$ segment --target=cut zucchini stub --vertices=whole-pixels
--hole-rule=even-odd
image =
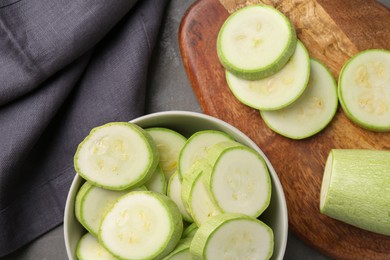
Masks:
[[[286,137],[293,139],[301,139],[309,137],[319,132],[329,124],[333,118],[337,110],[338,103],[336,82],[327,68],[321,63],[311,58],[311,69],[309,82],[305,91],[295,102],[288,106],[279,110],[269,111],[259,111],[265,123],[274,131]]]
[[[350,59],[343,67],[339,77],[339,99],[344,112],[351,121],[364,128],[375,131],[390,131],[390,50],[385,50],[371,49],[359,53]]]
[[[79,145],[74,157],[74,165],[77,173],[93,185],[112,190],[121,190],[142,185],[151,177],[155,170],[159,160],[159,156],[156,145],[148,133],[141,128],[134,124],[125,122],[113,122],[94,128],[90,133]]]
[[[260,220],[248,216],[244,214],[234,213],[227,213],[212,217],[200,226],[191,243],[190,251],[194,259],[212,260],[215,259],[229,259],[268,259],[273,255],[274,241],[273,230]]]
[[[270,6],[264,5],[252,5],[243,8],[230,15],[221,28],[217,40],[217,51],[219,59],[223,66],[229,71],[238,77],[249,80],[255,80],[267,77],[272,75],[281,69],[287,62],[293,54],[295,50],[297,39],[295,30],[288,18],[276,9]]]
[[[363,229],[377,233],[390,236],[390,151],[372,150],[364,150],[332,149],[326,162],[321,189],[320,202],[320,209],[321,213],[333,218]]]
[[[120,198],[106,215],[101,224],[99,231],[99,242],[112,254],[121,259],[159,259],[167,255],[174,249],[181,237],[183,229],[183,222],[180,211],[174,202],[166,196],[161,194],[149,191],[134,191]]]
[[[279,71],[273,75],[266,78],[254,81],[246,80],[237,77],[228,71],[226,69],[226,77],[229,88],[237,99],[243,103],[253,108],[261,110],[275,110],[285,107],[293,102],[301,96],[305,89],[306,89],[310,73],[310,59],[307,51],[302,42],[298,41],[295,52],[286,65]]]

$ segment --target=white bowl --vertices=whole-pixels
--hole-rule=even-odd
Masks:
[[[271,259],[283,259],[287,243],[288,229],[288,221],[287,208],[283,189],[275,171],[270,162],[262,151],[252,140],[239,130],[227,123],[219,119],[199,113],[182,111],[169,111],[165,112],[160,112],[143,116],[130,121],[144,128],[153,127],[165,127],[177,131],[187,137],[196,132],[202,130],[220,130],[232,136],[235,140],[252,148],[259,152],[264,158],[268,166],[272,181],[272,192],[270,205],[266,210],[259,218],[272,228],[275,242],[273,255]],[[86,232],[75,217],[74,210],[74,204],[76,195],[80,187],[84,181],[79,175],[76,175],[69,191],[66,203],[64,218],[64,230],[65,244],[68,256],[70,260],[76,260],[76,247],[78,242],[82,235]]]

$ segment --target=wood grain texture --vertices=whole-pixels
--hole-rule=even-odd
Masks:
[[[184,66],[190,81],[204,113],[217,117],[233,125],[249,136],[264,152],[274,166],[285,192],[288,208],[290,229],[305,242],[327,255],[339,259],[390,259],[390,237],[362,230],[320,214],[319,209],[319,197],[324,165],[329,152],[332,148],[351,149],[369,149],[390,150],[390,133],[377,133],[362,129],[349,121],[339,107],[334,119],[323,131],[312,137],[298,141],[285,138],[273,132],[265,125],[257,111],[238,102],[231,93],[227,85],[223,68],[219,62],[216,51],[216,41],[219,30],[229,13],[218,0],[198,0],[184,15],[179,31],[179,43]],[[274,6],[289,17],[296,28],[298,37],[308,48],[310,56],[323,62],[330,70],[336,79],[343,64],[353,55],[359,51],[370,48],[379,48],[390,49],[390,11],[374,1],[366,0],[345,1],[327,0],[268,0],[260,2]]]

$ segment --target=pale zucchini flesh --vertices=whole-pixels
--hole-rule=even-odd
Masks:
[[[182,188],[182,183],[179,176],[178,172],[175,172],[170,178],[169,182],[168,183],[167,196],[171,198],[177,205],[181,213],[184,220],[191,223],[193,222],[193,220],[190,214],[184,204],[182,198],[181,194]]]
[[[338,101],[336,83],[329,71],[323,64],[311,58],[311,66],[310,79],[307,87],[303,94],[294,102],[288,106],[279,110],[271,111],[260,111],[261,116],[268,127],[279,134],[292,139],[303,139],[312,136],[325,128],[330,123],[337,111]]]
[[[76,172],[93,185],[112,190],[121,190],[142,185],[151,177],[158,163],[158,153],[154,142],[150,136],[142,129],[135,124],[124,122],[113,122],[94,128],[90,133],[78,146],[74,159],[74,163]]]
[[[218,206],[214,202],[211,198],[208,190],[205,186],[200,176],[195,180],[192,191],[190,195],[189,203],[191,215],[195,222],[199,226],[212,216],[220,214],[221,212]]]
[[[295,50],[297,39],[295,30],[288,18],[287,18],[275,8],[265,5],[252,5],[238,10],[228,17],[219,32],[217,42],[217,51],[219,59],[223,66],[229,71],[238,77],[250,80],[255,80],[267,77],[274,74],[282,68],[293,54]]]
[[[182,200],[188,212],[190,212],[192,218],[195,223],[199,226],[209,218],[212,216],[222,213],[220,209],[215,203],[203,179],[203,169],[202,163],[198,162],[190,173],[184,177],[182,185]]]
[[[92,185],[87,182],[85,182],[76,197],[76,204],[75,204],[77,215],[76,215],[79,221],[84,227],[87,230],[93,235],[97,238],[100,223],[103,218],[105,214],[112,206],[117,199],[131,191],[130,190],[118,191],[114,191],[105,189],[98,187]]]
[[[232,212],[245,214],[252,217],[258,217],[269,206],[271,195],[271,182],[268,169],[263,159],[258,153],[251,149],[244,146],[235,146],[223,150],[213,166],[209,176],[206,177],[211,196],[222,212]]]
[[[339,78],[339,98],[342,108],[349,119],[358,125],[369,130],[380,131],[390,131],[390,50],[385,50],[371,49],[359,53],[351,58],[342,68]]]
[[[161,258],[167,255],[174,249],[181,237],[183,229],[183,223],[180,211],[174,202],[166,196],[158,193],[147,191],[134,191],[120,198],[106,215],[103,220],[99,230],[99,241],[110,253],[117,257],[125,259],[144,259]]]
[[[310,73],[310,59],[307,51],[302,42],[298,41],[295,52],[284,67],[281,70],[270,76],[259,80],[246,80],[238,77],[226,70],[226,77],[229,88],[237,99],[243,103],[253,108],[261,110],[276,110],[287,106],[299,98],[307,87]]]
[[[168,181],[171,176],[177,169],[179,154],[187,139],[187,138],[175,131],[167,128],[157,127],[147,128],[146,130],[151,136],[155,142],[160,156],[159,163]]]
[[[161,165],[158,165],[155,170],[155,171],[150,179],[144,184],[147,189],[148,190],[156,192],[163,194],[166,194],[167,190],[167,180],[165,175],[160,166]]]
[[[117,260],[117,258],[115,257],[107,251],[104,247],[100,245],[96,237],[95,237],[89,233],[86,233],[86,234],[82,236],[78,243],[76,251],[76,255],[78,259],[79,260]]]
[[[390,236],[390,194],[389,190],[390,184],[390,151],[376,150],[333,149],[329,154],[325,167],[321,188],[320,199],[320,210],[323,214],[360,228],[377,233]]]
[[[188,139],[180,152],[179,157],[178,166],[178,170],[180,178],[182,178],[188,173],[195,162],[203,158],[206,151],[210,149],[213,145],[219,142],[228,141],[234,140],[229,136],[223,132],[215,130],[204,130],[195,133]]]

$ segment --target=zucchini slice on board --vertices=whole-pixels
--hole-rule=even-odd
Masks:
[[[295,29],[287,17],[275,8],[265,5],[252,5],[243,8],[235,12],[228,17],[219,32],[217,42],[217,53],[220,61],[226,69],[238,77],[249,80],[255,80],[267,77],[279,71],[287,62],[294,53],[297,41]]]
[[[338,89],[340,103],[345,113],[350,120],[356,124],[364,128],[375,131],[390,131],[390,50],[371,49],[359,53],[350,59],[343,67],[339,76]]]
[[[147,132],[135,124],[124,122],[112,122],[92,129],[90,133],[79,145],[74,157],[74,166],[77,173],[93,185],[112,190],[121,190],[142,185],[150,179],[156,168],[159,160],[159,156],[157,148],[153,140]]]
[[[166,196],[155,192],[147,191],[134,191],[120,198],[113,206],[103,219],[99,231],[99,241],[110,253],[119,258],[124,259],[159,259],[169,254],[176,246],[181,237],[183,229],[183,222],[180,211],[174,202]]]
[[[200,226],[191,243],[190,251],[194,259],[210,260],[219,259],[224,255],[223,259],[268,259],[273,255],[274,241],[273,231],[266,224],[259,220],[243,214],[235,213],[226,213],[209,218],[204,224]]]
[[[293,139],[301,139],[309,137],[319,132],[327,126],[333,118],[337,110],[338,103],[336,82],[330,72],[323,64],[311,58],[311,66],[310,79],[307,87],[303,94],[292,104],[279,110],[269,111],[259,111],[265,123],[274,131],[286,137]]]
[[[324,214],[344,222],[369,231],[390,236],[390,151],[378,150],[333,149],[329,154],[325,166],[320,196],[320,211]]]
[[[226,70],[226,77],[229,88],[237,99],[244,104],[256,109],[263,110],[276,110],[287,106],[299,98],[307,87],[310,73],[310,59],[307,51],[302,42],[298,41],[294,54],[283,68],[273,75],[263,79],[252,81],[239,78],[233,74]]]

